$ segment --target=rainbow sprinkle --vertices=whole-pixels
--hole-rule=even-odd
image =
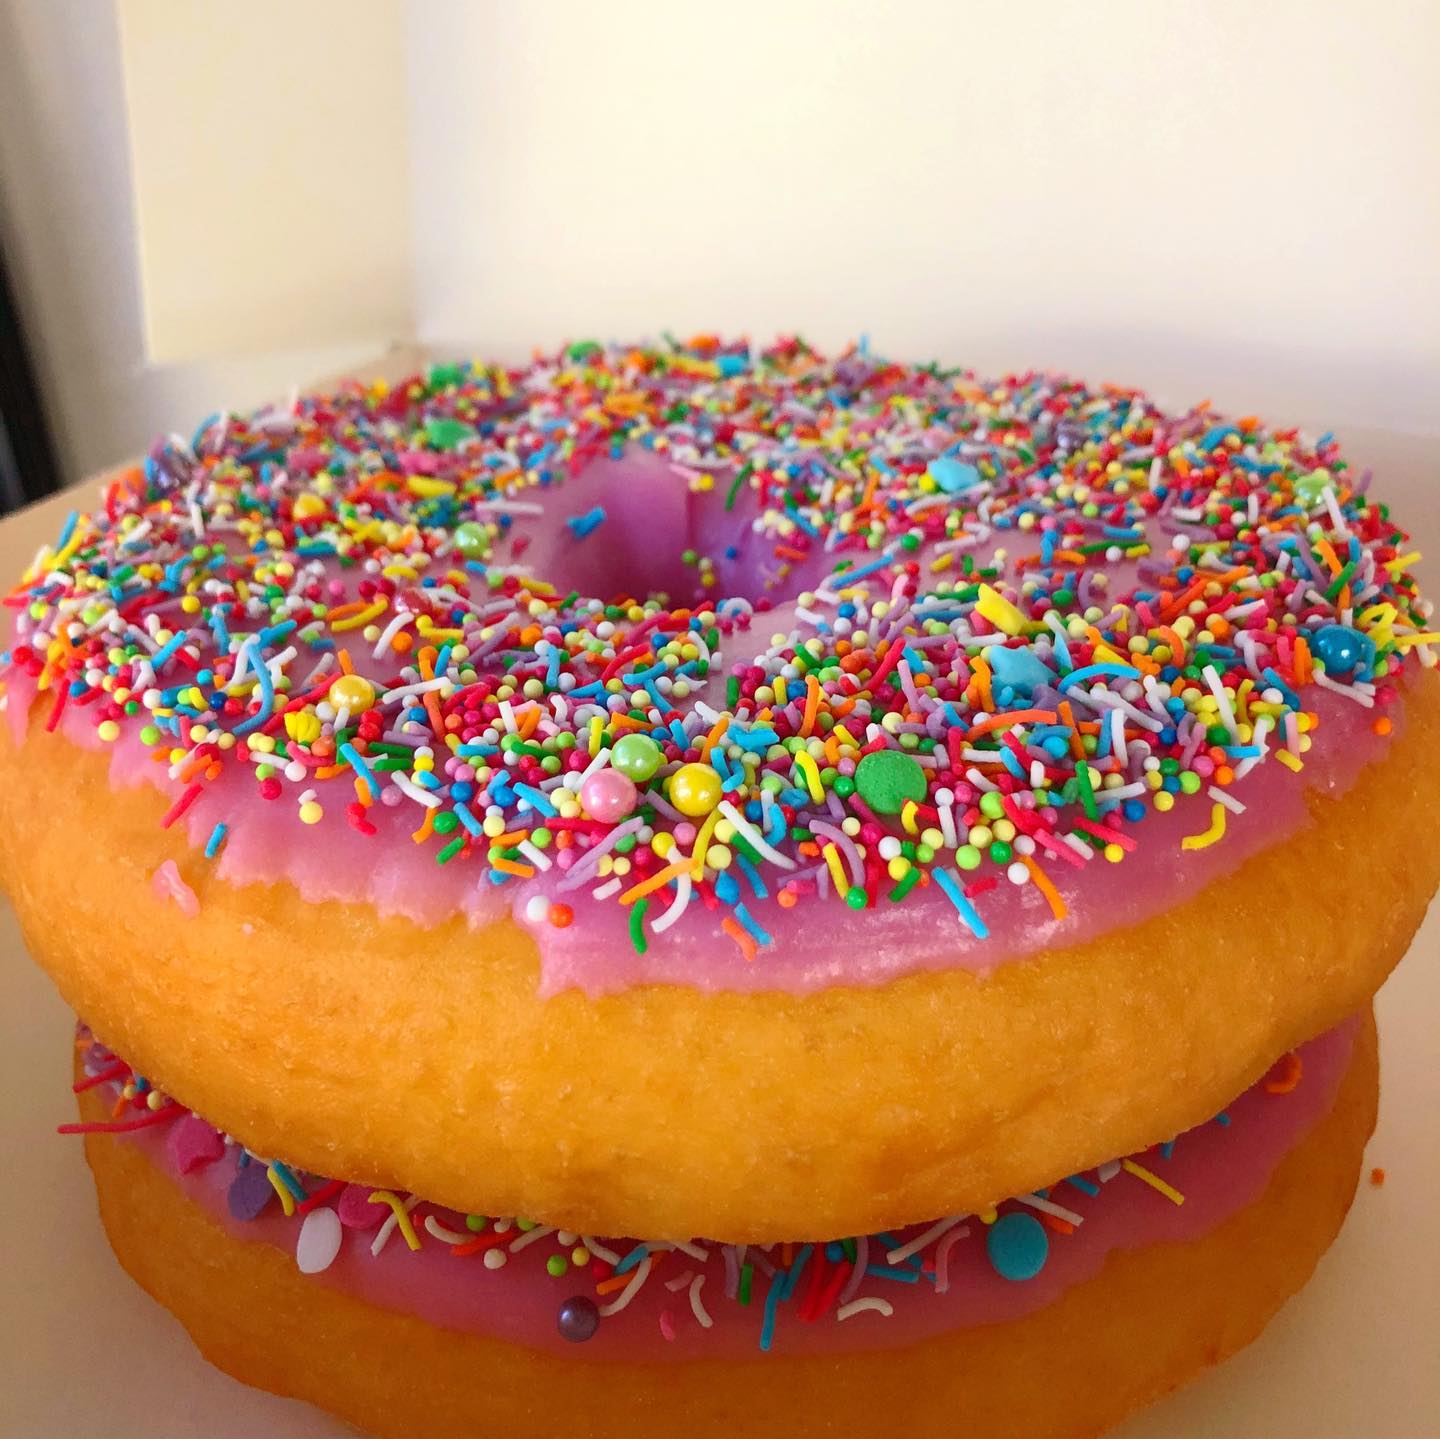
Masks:
[[[302,825],[346,824],[372,837],[379,808],[400,808],[437,864],[468,866],[479,885],[524,885],[536,877],[625,906],[635,950],[660,941],[696,904],[724,911],[723,928],[748,961],[770,943],[765,908],[834,894],[857,911],[902,901],[934,880],[972,934],[987,937],[984,895],[999,879],[1036,888],[1058,918],[1066,911],[1050,873],[1132,854],[1145,815],[1186,802],[1196,814],[1185,848],[1221,842],[1246,774],[1269,758],[1301,770],[1320,688],[1369,709],[1389,703],[1406,655],[1431,665],[1436,636],[1409,569],[1417,556],[1334,444],[1200,409],[1169,415],[1137,392],[1028,373],[988,383],[963,370],[894,364],[857,349],[828,361],[794,338],[760,350],[705,337],[646,348],[579,343],[519,370],[468,362],[204,423],[189,441],[172,435],[107,490],[98,515],[73,516],[8,598],[17,626],[3,664],[37,691],[50,728],[80,710],[105,742],[133,731],[178,789],[169,825],[223,772],[248,773],[258,801],[288,806]],[[525,567],[526,527],[547,497],[595,462],[645,450],[701,503],[731,509],[766,550],[751,594],[727,594],[733,551],[681,554],[694,596],[568,593]],[[588,505],[565,521],[578,543],[603,546],[619,521],[613,507]],[[762,644],[766,609],[793,600],[794,622]],[[238,803],[204,846],[212,857],[247,819]],[[570,905],[546,902],[542,917],[569,924]]]

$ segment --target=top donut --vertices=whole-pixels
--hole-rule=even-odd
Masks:
[[[1149,833],[1193,859],[1192,889],[1261,771],[1297,785],[1322,691],[1368,707],[1428,634],[1402,533],[1340,457],[1333,438],[1160,409],[1137,392],[1030,374],[984,383],[966,371],[888,363],[860,348],[828,361],[796,339],[760,351],[703,338],[651,348],[577,344],[519,370],[466,363],[202,424],[189,441],[173,435],[106,493],[102,513],[72,519],[17,592],[13,666],[107,742],[149,754],[183,785],[169,821],[198,806],[191,833],[238,878],[281,864],[331,893],[360,895],[384,872],[396,904],[422,917],[458,906],[477,913],[511,900],[555,963],[547,984],[606,989],[640,978],[685,978],[697,942],[739,989],[891,978],[856,939],[873,922],[882,951],[899,925],[908,968],[966,957],[975,968],[1133,908]]]

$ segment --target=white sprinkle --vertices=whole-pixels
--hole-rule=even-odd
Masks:
[[[696,1275],[689,1288],[689,1295],[692,1311],[703,1329],[710,1329],[713,1325],[713,1320],[704,1305],[700,1297],[700,1291],[705,1282],[705,1274]]]
[[[886,1258],[889,1265],[898,1265],[919,1252],[961,1223],[966,1216],[958,1215],[942,1219],[905,1245],[888,1252]]]
[[[305,1274],[319,1273],[329,1268],[338,1254],[343,1239],[343,1228],[337,1212],[333,1208],[321,1206],[306,1214],[299,1233],[295,1256],[298,1269]]]
[[[461,1234],[445,1226],[433,1215],[426,1215],[424,1222],[425,1230],[438,1240],[451,1245],[457,1245],[469,1242],[475,1236],[467,1234]]]
[[[1023,1204],[1076,1226],[1083,1224],[1083,1217],[1075,1212],[1034,1194],[1016,1196],[1016,1202]]]
[[[439,808],[443,802],[439,797],[421,788],[397,771],[392,771],[389,776],[392,783],[411,799],[429,809]]]
[[[602,1318],[610,1317],[626,1308],[648,1278],[654,1261],[647,1255],[640,1263],[630,1281],[614,1300],[599,1309],[599,1313]]]
[[[1237,815],[1245,812],[1246,806],[1232,795],[1214,785],[1207,787],[1207,794],[1215,801]]]
[[[391,1208],[377,1233],[371,1247],[372,1256],[378,1256],[384,1249],[398,1224],[397,1213]],[[404,1201],[402,1207],[407,1214],[421,1202],[419,1197],[413,1195]]]
[[[537,1226],[524,1233],[508,1246],[510,1254],[517,1253],[543,1238],[554,1233],[554,1227]]]
[[[887,1318],[893,1316],[893,1306],[886,1300],[876,1297],[864,1297],[852,1301],[837,1311],[837,1321],[844,1321],[864,1312],[876,1312]]]

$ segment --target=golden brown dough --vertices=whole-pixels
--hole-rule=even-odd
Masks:
[[[1313,823],[1227,878],[1222,900],[1205,891],[1142,925],[1000,967],[988,979],[957,971],[917,975],[877,988],[740,995],[652,985],[594,1001],[574,991],[541,1000],[531,937],[510,920],[473,933],[459,919],[426,933],[360,905],[306,904],[288,884],[236,889],[157,823],[166,802],[151,789],[110,790],[105,760],[33,725],[23,752],[0,733],[0,865],[31,950],[94,1031],[166,1090],[256,1150],[308,1169],[418,1193],[466,1212],[521,1212],[582,1231],[754,1241],[867,1232],[969,1210],[1169,1137],[1208,1118],[1284,1053],[1364,1005],[1406,948],[1440,872],[1431,798],[1440,788],[1440,676],[1424,671],[1408,681],[1405,731],[1340,801],[1312,798]],[[201,903],[194,919],[154,894],[149,877],[172,857]],[[416,967],[418,947],[445,960]]]
[[[1077,1439],[1094,1435],[1252,1341],[1282,1302],[1302,1285],[1333,1238],[1351,1202],[1376,1109],[1378,1069],[1374,1023],[1367,1013],[1333,1108],[1279,1164],[1263,1197],[1199,1240],[1113,1254],[1098,1275],[1022,1320],[959,1331],[904,1349],[838,1356],[634,1365],[573,1361],[474,1335],[446,1331],[340,1294],[300,1274],[288,1253],[228,1236],[136,1148],[94,1135],[85,1140],[107,1233],[121,1262],[138,1282],[180,1318],[207,1359],[247,1383],[315,1402],[387,1439],[607,1439],[686,1434],[691,1439],[754,1439],[815,1433],[824,1414],[824,1432],[933,1439]],[[80,1097],[83,1118],[104,1118],[105,1105],[91,1093]]]

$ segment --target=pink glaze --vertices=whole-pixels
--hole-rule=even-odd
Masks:
[[[1125,1169],[1104,1182],[1095,1170],[1078,1177],[1101,1189],[1098,1198],[1063,1180],[1049,1197],[1084,1221],[1071,1234],[1049,1231],[1049,1259],[1037,1278],[1017,1282],[1000,1277],[986,1257],[985,1225],[972,1217],[967,1235],[948,1244],[946,1293],[934,1281],[937,1240],[919,1251],[929,1273],[913,1285],[867,1274],[855,1296],[883,1298],[894,1306],[891,1317],[868,1311],[838,1322],[834,1305],[817,1323],[798,1320],[798,1298],[780,1306],[772,1352],[784,1354],[834,1353],[900,1347],[965,1327],[1020,1319],[1098,1274],[1110,1253],[1199,1240],[1235,1213],[1261,1199],[1278,1164],[1332,1108],[1351,1055],[1357,1024],[1351,1020],[1297,1050],[1302,1066],[1299,1084],[1280,1094],[1259,1083],[1228,1107],[1228,1124],[1213,1122],[1180,1136],[1167,1158],[1158,1147],[1139,1160],[1185,1197],[1179,1206]],[[588,1360],[672,1361],[700,1358],[758,1358],[763,1305],[770,1281],[757,1269],[749,1308],[725,1298],[725,1267],[719,1246],[705,1245],[705,1261],[671,1252],[624,1311],[602,1320],[597,1335],[584,1345],[568,1344],[556,1332],[556,1310],[572,1295],[594,1295],[595,1277],[572,1270],[557,1279],[546,1274],[544,1256],[555,1252],[554,1239],[543,1239],[498,1270],[487,1269],[479,1255],[458,1257],[423,1228],[427,1213],[452,1230],[465,1233],[463,1216],[422,1203],[412,1213],[423,1247],[412,1253],[395,1233],[377,1258],[369,1253],[375,1230],[346,1227],[337,1258],[315,1281],[379,1307],[415,1315],[432,1324]],[[217,1163],[195,1161],[200,1148],[193,1132],[180,1144],[167,1143],[163,1125],[116,1137],[139,1148],[232,1236],[294,1253],[302,1220],[283,1217],[276,1201],[256,1220],[238,1223],[229,1213],[225,1194],[236,1170],[232,1149]],[[665,1284],[688,1273],[705,1276],[700,1295],[714,1327],[702,1328],[684,1288],[672,1293]],[[869,1263],[885,1265],[883,1242],[872,1237]],[[359,1197],[352,1189],[335,1198],[343,1216]],[[918,1225],[896,1236],[902,1244],[929,1227]],[[623,1240],[608,1243],[622,1258],[634,1245]],[[321,1182],[308,1178],[305,1188],[313,1194]],[[1007,1201],[1001,1215],[1024,1207]],[[763,1252],[780,1261],[780,1247]]]
[[[1082,869],[1050,861],[1046,869],[1070,912],[1058,922],[1036,888],[1001,882],[974,901],[991,935],[977,940],[934,887],[913,893],[904,905],[882,905],[860,917],[832,897],[810,897],[788,911],[770,900],[746,902],[775,942],[749,964],[720,926],[721,916],[693,906],[678,934],[657,936],[643,957],[630,944],[623,907],[589,900],[586,887],[564,891],[560,872],[498,888],[488,883],[478,860],[437,866],[430,851],[407,841],[418,820],[412,807],[371,811],[378,834],[368,838],[338,821],[318,834],[296,821],[290,804],[260,800],[250,777],[230,768],[204,790],[180,821],[197,853],[218,822],[229,826],[225,844],[215,862],[218,877],[239,887],[288,880],[310,902],[366,903],[426,926],[461,911],[476,928],[513,913],[535,936],[540,958],[539,992],[547,996],[574,986],[593,996],[645,983],[683,984],[704,991],[812,993],[835,984],[878,985],[910,974],[958,968],[985,974],[1006,961],[1055,946],[1077,944],[1143,921],[1236,871],[1244,862],[1306,824],[1310,795],[1339,797],[1388,747],[1371,729],[1371,712],[1337,696],[1321,695],[1313,704],[1322,726],[1299,776],[1268,760],[1230,789],[1247,812],[1229,816],[1224,841],[1198,851],[1181,851],[1181,838],[1207,827],[1208,805],[1182,804],[1131,829],[1139,848],[1118,865],[1094,859]],[[133,730],[111,746],[111,783],[119,790],[150,782],[174,800],[184,792],[148,755]],[[565,900],[576,910],[576,922],[564,929],[525,919],[526,902],[535,894]],[[104,749],[84,711],[67,708],[59,727],[79,748]],[[20,677],[12,676],[9,704],[17,735],[27,708]],[[1403,702],[1388,708],[1397,735],[1403,730]],[[167,875],[160,883],[184,906]]]
[[[381,912],[428,926],[460,912],[477,928],[511,914],[532,931],[540,955],[539,992],[546,997],[575,986],[592,997],[647,983],[681,984],[704,991],[812,993],[833,985],[878,985],[914,973],[958,968],[983,974],[1008,960],[1139,923],[1227,876],[1307,823],[1309,794],[1339,796],[1387,746],[1371,730],[1373,712],[1338,696],[1313,690],[1306,699],[1323,723],[1298,777],[1269,759],[1229,789],[1247,811],[1229,816],[1223,843],[1182,853],[1181,838],[1208,828],[1209,801],[1184,802],[1129,829],[1139,848],[1118,865],[1094,858],[1080,868],[1048,854],[1037,855],[1069,910],[1058,922],[1035,885],[1014,886],[1004,878],[973,900],[990,936],[975,937],[934,884],[858,916],[832,896],[810,895],[788,910],[773,899],[780,871],[769,869],[770,898],[745,893],[746,906],[774,941],[749,963],[720,925],[724,915],[695,905],[669,933],[652,935],[644,956],[631,946],[624,906],[589,898],[593,883],[569,887],[561,870],[496,887],[481,860],[467,854],[441,868],[431,847],[409,842],[421,816],[416,806],[374,807],[368,817],[380,833],[364,837],[335,812],[314,828],[298,822],[290,800],[263,801],[251,776],[233,764],[205,788],[182,819],[191,845],[200,851],[219,822],[229,830],[214,872],[234,886],[290,881],[306,900],[372,904]],[[731,514],[711,495],[698,495],[662,461],[642,450],[619,461],[599,461],[549,495],[543,515],[519,514],[507,542],[518,561],[561,586],[595,594],[654,587],[687,597],[696,594],[694,573],[678,562],[683,548],[736,557],[717,561],[717,595],[748,595],[774,608],[731,630],[722,652],[727,666],[757,653],[794,624],[794,596],[823,578],[832,558],[820,551],[781,579],[770,549],[750,528],[755,498],[745,490]],[[173,801],[186,790],[153,761],[132,725],[112,747],[111,782],[118,789],[150,781]],[[1035,536],[996,531],[972,551],[980,564],[1034,550]],[[84,707],[69,705],[60,719],[60,730],[81,748],[104,748]],[[564,929],[526,918],[527,902],[536,895],[571,903],[576,921]],[[34,698],[34,680],[12,671],[7,704],[17,739]],[[602,498],[610,514],[600,534],[578,541],[564,523]],[[155,888],[188,911],[183,885],[161,872]],[[1113,593],[1130,581],[1128,563],[1105,568]],[[381,679],[383,665],[357,646],[356,666]],[[1389,707],[1396,734],[1403,725],[1403,702]],[[1151,539],[1163,547],[1166,526],[1156,519]],[[49,695],[35,711],[49,713]]]

